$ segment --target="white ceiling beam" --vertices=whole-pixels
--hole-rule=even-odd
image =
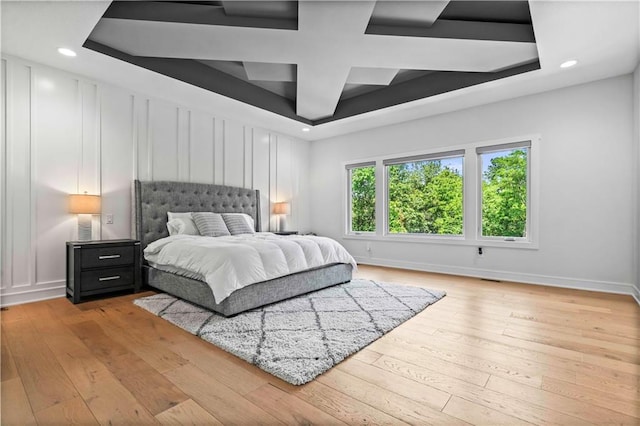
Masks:
[[[376,24],[387,25],[411,25],[423,27],[429,27],[435,22],[449,2],[449,0],[433,0],[429,1],[378,1],[373,11],[371,21]]]

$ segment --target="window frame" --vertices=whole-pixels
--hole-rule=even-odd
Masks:
[[[476,240],[481,241],[512,243],[531,243],[531,199],[531,153],[532,141],[528,140],[520,142],[515,142],[491,145],[480,146],[476,147],[477,165],[477,188],[478,192],[477,197],[478,202],[476,215],[477,219],[477,231]],[[525,226],[525,237],[490,236],[484,236],[483,233],[483,168],[482,155],[488,153],[512,150],[522,149],[526,148],[527,158],[526,182],[527,196],[527,204]]]
[[[465,235],[465,204],[465,192],[466,188],[465,181],[465,163],[466,149],[457,149],[455,150],[441,151],[409,156],[400,156],[383,159],[382,163],[384,179],[384,197],[383,201],[384,215],[384,226],[382,235],[392,238],[421,238],[460,239],[464,239]],[[441,234],[419,233],[396,233],[390,232],[389,227],[390,221],[389,216],[390,212],[389,179],[389,166],[424,161],[432,161],[446,159],[448,158],[461,158],[462,162],[462,230],[461,234]]]
[[[345,163],[346,181],[347,185],[346,192],[346,217],[345,230],[346,235],[376,235],[378,227],[377,218],[378,218],[377,209],[378,204],[377,189],[377,166],[376,161],[362,161],[358,162]],[[376,195],[374,205],[375,218],[374,227],[374,231],[355,231],[352,229],[353,219],[353,209],[352,186],[352,170],[366,167],[374,167],[374,172]]]

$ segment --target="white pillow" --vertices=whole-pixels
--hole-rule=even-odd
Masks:
[[[191,212],[167,212],[168,218],[167,227],[170,235],[180,234],[195,235],[200,235],[200,234],[194,221],[193,220]],[[179,220],[183,223],[180,226],[178,222],[172,222],[175,220]],[[172,228],[169,227],[169,223],[172,223]],[[171,232],[173,227],[173,233]]]
[[[170,236],[183,234],[188,235],[200,235],[200,234],[193,220],[189,218],[177,218],[167,222],[167,227]]]
[[[230,215],[228,216],[235,215],[233,216],[238,215],[243,217],[249,226],[252,230],[255,230],[255,222],[253,218],[249,215],[245,213],[225,213],[225,215]]]

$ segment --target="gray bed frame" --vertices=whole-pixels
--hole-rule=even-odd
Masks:
[[[208,211],[220,213],[245,213],[254,218],[256,232],[261,231],[260,208],[260,191],[243,188],[208,184],[165,181],[136,181],[134,183],[134,218],[136,238],[140,240],[142,250],[153,241],[168,236],[167,224],[167,212],[187,212]],[[156,269],[149,266],[142,258],[143,281],[150,286],[227,316],[235,315],[241,312],[334,285],[350,281],[352,277],[352,266],[348,264],[333,264],[250,285],[234,292],[220,303],[216,302],[211,289],[207,283]]]

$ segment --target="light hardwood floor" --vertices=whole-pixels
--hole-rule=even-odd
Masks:
[[[406,424],[460,424],[509,425],[640,424],[640,308],[631,297],[423,273],[395,269],[361,266],[358,276],[446,290],[445,298],[305,386],[296,388],[134,306],[130,301],[145,294],[123,296],[73,305],[63,298],[11,307],[1,315],[1,424],[212,424]]]

